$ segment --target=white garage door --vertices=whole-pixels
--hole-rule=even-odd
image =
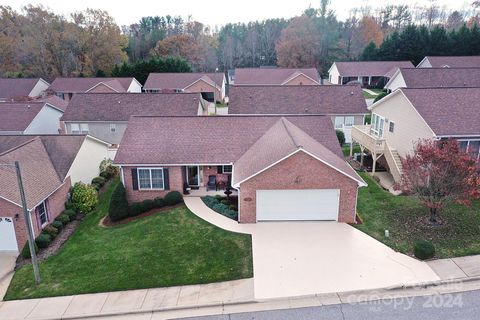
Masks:
[[[304,189],[302,190],[257,190],[256,196],[257,221],[286,220],[338,220],[340,189]]]
[[[14,229],[14,224],[12,219],[7,217],[0,217],[0,251],[13,251],[18,252],[17,242]]]

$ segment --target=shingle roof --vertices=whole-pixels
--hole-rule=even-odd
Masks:
[[[480,67],[480,56],[428,56],[424,58],[427,58],[430,63],[432,67],[442,68],[447,66],[454,68],[465,68]]]
[[[127,92],[128,89],[134,78],[129,77],[123,78],[103,78],[93,77],[91,78],[57,78],[51,83],[50,89],[55,92],[72,93],[82,93],[86,92],[94,87],[100,83],[104,83],[115,90],[119,92]]]
[[[320,82],[318,71],[314,68],[237,68],[235,71],[235,76],[234,85],[281,85],[286,81],[302,73],[311,78],[317,82]]]
[[[280,116],[199,116],[195,117],[131,117],[115,158],[115,163],[124,164],[228,164],[237,160],[281,118]],[[300,128],[338,156],[342,158],[342,153],[337,140],[330,117],[320,116],[285,116],[287,120]]]
[[[27,97],[35,86],[42,79],[38,78],[0,78],[0,99],[9,99],[17,97]]]
[[[235,85],[230,87],[229,98],[229,114],[319,114],[323,115],[340,114],[364,114],[368,112],[365,100],[360,86],[254,86],[237,86]]]
[[[401,68],[400,71],[407,87],[412,88],[422,88],[445,87],[480,87],[480,68]]]
[[[48,103],[53,106],[63,111],[65,111],[68,105],[68,101],[62,99],[57,96],[53,95],[49,95],[49,96],[39,98],[33,101],[39,101]]]
[[[20,102],[10,103],[4,102],[6,103],[0,103],[0,131],[24,131],[30,124],[44,106],[46,104],[43,102]]]
[[[168,93],[164,94],[152,93],[85,93],[74,95],[68,106],[67,110],[61,119],[63,121],[128,121],[129,117],[133,115],[197,115],[198,113],[200,94],[196,93]]]
[[[62,184],[56,172],[45,148],[40,139],[33,139],[28,143],[7,153],[0,155],[0,163],[5,164],[12,164],[16,161],[20,162],[23,183],[25,191],[27,204],[28,209],[32,209]],[[10,167],[0,166],[0,196],[19,205],[21,204],[21,200],[14,168]]]
[[[86,135],[0,135],[0,155],[7,153],[12,150],[21,147],[25,144],[27,148],[32,140],[40,140],[44,147],[60,180],[64,180],[80,148],[85,140]]]
[[[335,154],[285,118],[281,118],[267,130],[267,132],[252,145],[234,164],[233,184],[237,184],[290,155],[298,151],[304,150],[334,168],[362,184],[365,184],[361,177],[346,163],[344,159]]]
[[[411,88],[402,88],[401,90],[413,105],[430,127],[434,131],[436,135],[442,136],[459,135],[473,135],[480,136],[480,88],[429,88],[425,89]]]
[[[147,90],[154,89],[158,90],[167,89],[183,89],[187,87],[200,79],[201,79],[210,84],[217,84],[215,85],[221,89],[224,77],[224,73],[150,73],[145,83],[144,88]]]
[[[397,68],[410,68],[415,66],[409,61],[349,61],[347,62],[334,62],[337,68],[340,75],[344,77],[365,76],[379,76],[390,77],[396,72]]]

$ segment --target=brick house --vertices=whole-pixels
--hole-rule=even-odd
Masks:
[[[249,85],[277,85],[281,86],[296,85],[320,85],[321,81],[318,72],[315,68],[274,68],[236,68],[232,80],[229,84],[238,86]]]
[[[354,223],[356,214],[357,188],[367,185],[349,165],[345,162],[329,117],[321,116],[298,116],[230,116],[208,117],[149,117],[135,116],[131,118],[114,161],[121,169],[121,177],[126,189],[128,201],[133,202],[160,197],[173,190],[183,192],[192,189],[190,195],[194,197],[199,189],[205,194],[232,185],[239,200],[239,223],[275,220],[328,220]]]
[[[225,100],[226,80],[224,73],[217,72],[215,73],[150,73],[145,83],[144,88],[145,92],[157,93],[180,92],[201,93],[204,99],[211,102],[220,101]]]
[[[70,187],[77,181],[88,182],[99,173],[99,164],[107,155],[108,144],[88,136],[55,135],[30,136],[26,135],[0,136],[0,164],[12,164],[19,160],[28,210],[31,216],[35,236],[39,235],[42,229],[56,218],[64,209],[64,205],[67,200]],[[15,170],[13,167],[0,166],[0,251],[20,252],[27,240],[27,234]]]

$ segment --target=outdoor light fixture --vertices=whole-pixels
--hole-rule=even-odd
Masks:
[[[16,213],[14,217],[16,222],[17,220],[18,222],[19,216],[18,212],[17,215]]]

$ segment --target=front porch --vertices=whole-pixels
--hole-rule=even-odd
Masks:
[[[190,193],[183,195],[186,197],[195,197],[214,196],[218,195],[222,196],[226,196],[225,193],[225,189],[212,190],[208,190],[208,192],[206,187],[200,187],[197,189],[192,189],[188,191]],[[232,194],[229,196],[238,196],[238,192],[237,190],[232,188],[231,190]]]
[[[218,195],[225,196],[225,190],[229,187],[231,187],[231,179],[232,165],[226,164],[224,165],[190,165],[182,167],[183,183],[185,196],[204,196],[209,195],[213,196]],[[237,190],[230,188],[232,195],[237,195]]]

